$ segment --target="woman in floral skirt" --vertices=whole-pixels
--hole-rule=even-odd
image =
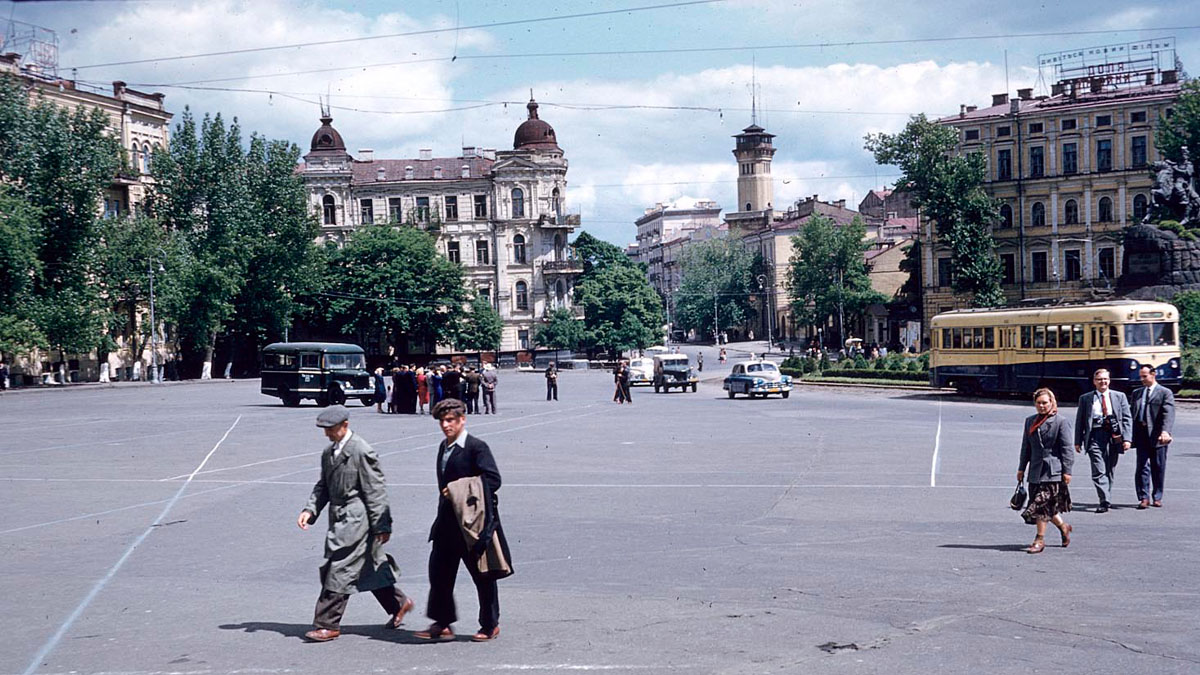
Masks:
[[[1074,455],[1072,427],[1064,416],[1058,415],[1057,403],[1054,393],[1045,387],[1034,392],[1036,413],[1025,420],[1017,480],[1024,481],[1028,468],[1029,484],[1029,503],[1021,515],[1026,523],[1036,525],[1036,539],[1025,551],[1031,555],[1044,551],[1044,537],[1047,521],[1052,522],[1060,531],[1063,548],[1069,546],[1072,527],[1064,521],[1061,514],[1071,511],[1071,501],[1068,488]]]

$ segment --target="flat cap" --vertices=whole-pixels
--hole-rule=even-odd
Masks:
[[[316,425],[323,428],[328,428],[336,426],[349,420],[349,410],[345,407],[341,405],[334,405],[326,408],[318,415]]]

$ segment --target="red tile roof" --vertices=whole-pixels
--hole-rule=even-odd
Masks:
[[[353,183],[366,184],[380,181],[435,180],[435,168],[441,167],[441,178],[436,180],[462,180],[462,166],[470,166],[470,179],[487,177],[495,160],[480,158],[460,158],[406,159],[378,159],[371,161],[354,161],[353,166]],[[406,167],[412,167],[413,175],[411,179],[406,179]],[[378,175],[381,167],[384,171],[382,178]]]

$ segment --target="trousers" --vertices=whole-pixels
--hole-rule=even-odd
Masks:
[[[496,412],[495,395],[495,390],[483,390],[483,408],[485,413],[490,413],[494,414]]]
[[[449,626],[458,620],[453,594],[460,562],[464,563],[476,588],[479,607],[479,626],[486,632],[496,627],[499,622],[498,584],[495,579],[478,571],[477,560],[467,549],[461,532],[454,523],[450,523],[435,534],[428,564],[430,588],[426,614],[431,620],[443,626]]]
[[[323,588],[316,603],[313,623],[315,627],[321,629],[338,630],[348,602],[350,595],[335,593]],[[400,611],[408,598],[398,585],[389,587],[375,589],[371,591],[382,608],[391,616]]]
[[[1092,430],[1087,439],[1086,452],[1090,462],[1092,479],[1100,504],[1108,506],[1111,502],[1111,493],[1113,474],[1119,458],[1120,453],[1112,451],[1110,447],[1111,434],[1101,427],[1097,427]]]
[[[1134,438],[1134,443],[1136,450],[1136,466],[1134,474],[1136,494],[1139,500],[1147,500],[1162,501],[1168,446],[1156,446],[1156,439],[1151,439],[1146,431],[1135,429]]]

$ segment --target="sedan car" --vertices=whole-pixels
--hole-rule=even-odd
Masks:
[[[792,386],[792,381],[790,376],[782,374],[774,363],[767,361],[749,361],[735,364],[730,375],[724,379],[723,387],[727,392],[729,398],[734,398],[736,394],[744,394],[752,398],[778,393],[785,399],[789,397]]]
[[[652,385],[654,368],[653,359],[649,357],[632,358],[629,363],[630,373],[630,386],[647,385]]]

